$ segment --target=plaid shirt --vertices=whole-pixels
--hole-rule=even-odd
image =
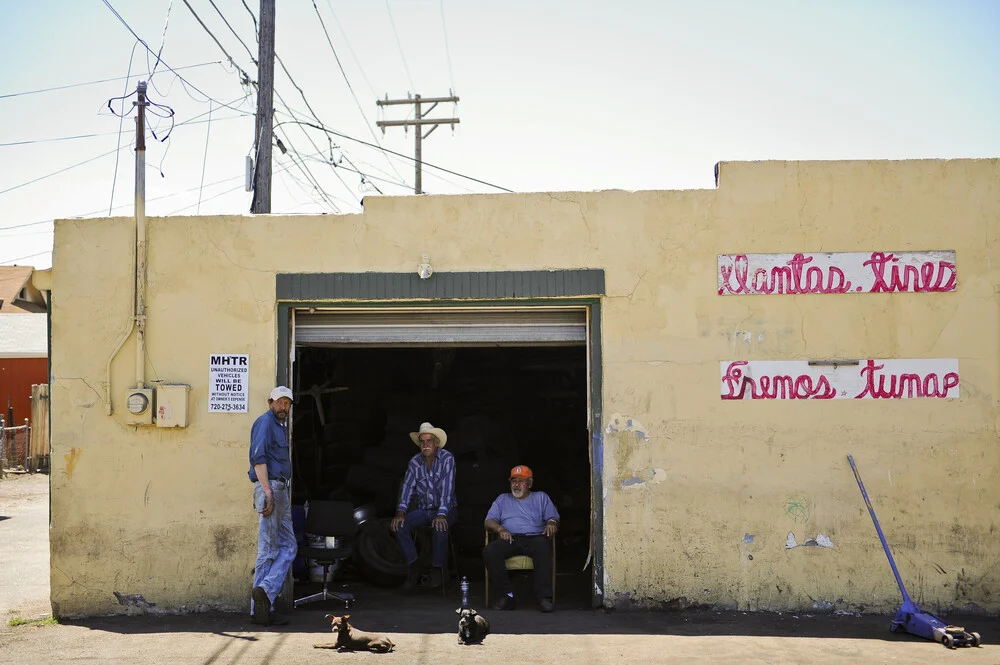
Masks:
[[[438,515],[447,515],[450,509],[457,505],[454,492],[455,470],[455,462],[452,454],[439,448],[429,470],[427,467],[423,455],[419,453],[410,460],[405,475],[398,505],[398,511],[406,512],[415,493],[418,508],[426,510],[436,510]]]

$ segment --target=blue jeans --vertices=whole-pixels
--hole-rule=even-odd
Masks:
[[[255,566],[253,587],[262,587],[273,604],[280,591],[297,552],[297,545],[293,528],[289,490],[286,483],[275,480],[269,480],[275,507],[268,518],[259,514],[263,509],[266,498],[264,491],[259,482],[254,484],[254,505],[259,515],[258,552]],[[254,604],[251,600],[251,612]]]
[[[428,526],[437,514],[437,510],[427,510],[418,508],[410,511],[405,514],[403,525],[397,530],[395,535],[408,565],[412,565],[418,557],[413,539],[413,535],[417,530]],[[447,560],[448,532],[434,530],[432,526],[432,567],[444,568]],[[449,511],[447,515],[449,529],[453,526],[457,518],[457,509],[453,507]]]

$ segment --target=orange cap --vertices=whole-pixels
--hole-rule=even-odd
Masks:
[[[510,474],[510,478],[519,478],[530,479],[533,477],[532,470],[527,466],[523,465],[519,465],[512,468]]]

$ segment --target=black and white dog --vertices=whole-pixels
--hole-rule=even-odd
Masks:
[[[459,626],[458,635],[461,642],[467,645],[481,643],[490,632],[490,625],[488,621],[484,616],[480,615],[472,608],[460,608],[455,611],[460,616],[458,626]]]

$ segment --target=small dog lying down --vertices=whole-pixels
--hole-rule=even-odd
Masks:
[[[387,636],[364,632],[355,628],[348,623],[349,615],[337,616],[328,614],[324,617],[331,621],[331,630],[338,635],[335,643],[313,644],[314,648],[365,651],[384,653],[392,651],[395,645]]]
[[[481,643],[486,636],[490,633],[490,625],[488,621],[484,616],[480,615],[472,608],[462,608],[456,609],[456,613],[460,615],[458,636],[461,642],[467,645]]]

